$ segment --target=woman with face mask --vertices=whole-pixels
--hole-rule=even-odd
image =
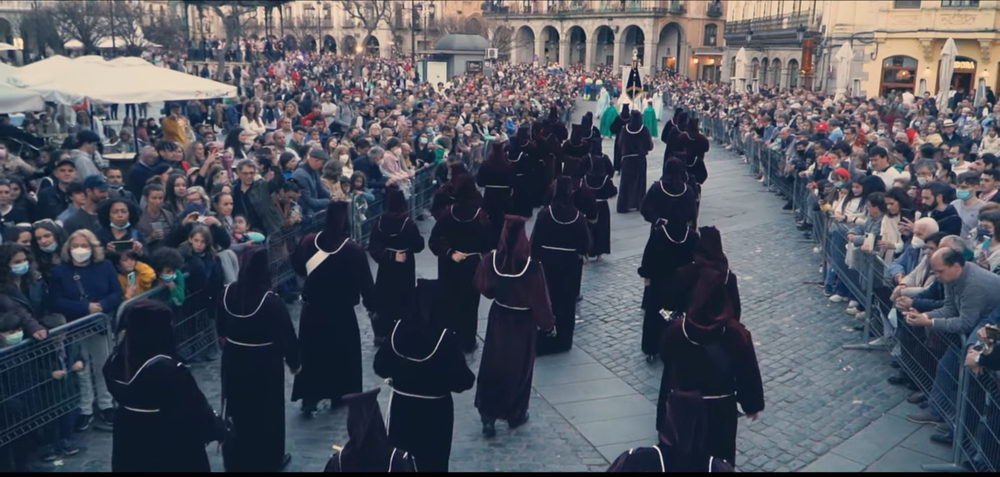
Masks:
[[[45,219],[33,224],[33,255],[36,259],[39,270],[45,280],[48,281],[51,270],[61,262],[60,249],[63,238],[63,230],[59,225],[49,219]]]
[[[0,245],[0,259],[5,266],[0,268],[0,295],[10,298],[13,305],[24,313],[20,326],[24,339],[33,337],[40,340],[46,338],[47,332],[45,328],[37,322],[36,318],[43,315],[47,307],[45,300],[45,286],[41,275],[30,259],[30,249],[22,245],[11,243]]]
[[[138,227],[141,215],[138,206],[130,201],[123,199],[113,199],[103,203],[98,210],[98,219],[102,227],[96,235],[106,250],[112,251],[130,249],[142,255],[146,246],[146,239]],[[130,248],[126,242],[131,242]]]
[[[72,233],[62,248],[62,263],[54,268],[49,282],[52,311],[63,314],[69,322],[97,313],[114,313],[121,301],[123,293],[114,264],[104,259],[104,250],[94,234],[85,228]],[[87,364],[80,372],[81,398],[79,404],[81,415],[77,427],[81,431],[87,429],[93,420],[95,396],[104,427],[113,428],[114,415],[112,398],[104,381],[96,370],[103,366],[108,356],[107,335],[97,334],[81,342],[83,361]]]

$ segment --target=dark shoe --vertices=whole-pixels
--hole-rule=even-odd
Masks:
[[[935,432],[942,434],[951,433],[952,429],[950,425],[946,423],[939,423],[935,428]]]
[[[529,415],[530,414],[526,413],[523,418],[517,421],[512,422],[508,421],[509,428],[511,429],[515,429],[526,423],[529,419]]]
[[[101,411],[101,415],[103,423],[110,427],[114,425],[115,412],[113,408],[108,408],[110,409],[105,409]]]
[[[954,436],[952,432],[941,434],[934,434],[930,436],[930,440],[936,443],[950,446],[953,444]]]
[[[788,201],[783,207],[782,210],[789,211],[793,209],[793,205],[792,202]]]
[[[470,354],[475,352],[478,348],[478,342],[474,342],[469,346],[465,346],[463,350],[464,354]]]
[[[312,418],[317,411],[317,404],[315,401],[303,399],[301,410],[303,417],[308,418]]]
[[[79,447],[72,443],[67,441],[65,441],[59,445],[58,451],[65,457],[70,457],[78,454],[80,451]]]
[[[908,421],[919,424],[938,424],[944,422],[943,418],[940,417],[929,411],[924,411],[919,413],[907,415],[906,418]]]
[[[889,362],[890,367],[894,368],[895,369],[899,369],[902,367],[901,366],[897,360],[894,359]]]
[[[286,453],[283,457],[281,465],[279,469],[279,470],[283,470],[284,469],[288,466],[292,459],[292,457],[290,453]]]
[[[93,415],[80,415],[77,420],[76,431],[81,432],[86,431],[90,426],[93,421],[94,417]]]
[[[912,394],[908,397],[907,397],[906,401],[912,404],[918,404],[927,400],[926,395],[921,391],[917,391]]]
[[[899,386],[908,384],[913,381],[907,376],[903,374],[896,374],[898,375],[891,376],[886,380],[890,384]]]
[[[653,363],[655,359],[656,355],[646,355],[645,359],[647,363]]]
[[[853,326],[854,331],[864,331],[864,324],[858,324]]]
[[[482,433],[485,437],[490,438],[494,437],[496,435],[495,424],[493,421],[488,423],[483,423]]]

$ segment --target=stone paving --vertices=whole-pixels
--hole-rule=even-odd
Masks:
[[[764,380],[767,407],[757,423],[740,422],[737,464],[741,471],[796,471],[826,455],[828,459],[843,458],[830,452],[902,402],[907,392],[884,383],[891,373],[885,352],[843,351],[839,345],[860,340],[842,306],[830,305],[817,286],[819,259],[794,227],[792,215],[780,213],[781,202],[746,175],[746,166],[716,145],[708,157],[709,176],[701,211],[701,225],[716,225],[722,231],[730,265],[740,280],[744,322],[753,335]],[[641,281],[635,272],[649,228],[637,214],[613,214],[613,252],[605,260],[586,267],[574,349],[566,354],[540,358],[536,364],[530,423],[511,432],[501,422],[495,439],[482,439],[478,415],[473,405],[474,390],[455,396],[456,414],[451,469],[457,471],[604,471],[618,453],[634,446],[655,444],[655,403],[662,365],[646,363],[639,348]],[[328,410],[307,421],[300,417],[297,403],[287,403],[287,450],[295,456],[287,471],[321,471],[333,445],[346,442],[346,409]],[[88,450],[55,466],[56,471],[110,471],[111,434],[92,429],[79,437]],[[194,374],[211,403],[219,403],[218,363],[193,364]],[[361,312],[365,388],[371,389],[382,384],[369,367],[374,355],[369,322]],[[428,277],[436,276],[435,258],[427,251],[418,256],[418,275]],[[650,156],[649,180],[659,177],[663,143],[655,140],[657,147]],[[213,470],[222,471],[221,456],[210,446]],[[470,360],[470,367],[478,373],[478,352]],[[489,303],[483,299],[480,317],[485,319]],[[385,386],[380,397],[384,408],[388,395]],[[297,321],[298,308],[292,307],[293,318]],[[292,377],[285,382],[290,391]]]

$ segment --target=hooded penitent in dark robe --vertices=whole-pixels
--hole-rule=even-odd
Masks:
[[[512,206],[512,197],[513,187],[516,180],[516,173],[514,165],[507,158],[507,152],[505,143],[494,142],[491,146],[490,154],[479,169],[477,176],[477,185],[484,188],[484,197],[483,206],[489,218],[493,232],[491,236],[490,247],[495,248],[502,230],[504,216],[509,213],[513,213]]]
[[[576,179],[582,178],[591,167],[591,148],[589,144],[584,141],[583,136],[585,131],[581,125],[573,125],[571,136],[566,142],[562,144],[560,157],[561,163],[557,171],[557,175],[566,175]]]
[[[588,256],[595,257],[611,253],[611,218],[608,200],[616,196],[618,192],[613,180],[613,167],[607,155],[602,154],[594,157],[591,172],[585,176],[584,183],[593,192],[597,210],[596,220],[592,222],[588,221],[591,235],[591,248]]]
[[[221,420],[206,400],[189,370],[177,357],[171,321],[172,311],[164,302],[144,300],[130,306],[125,312],[127,332],[103,367],[103,374],[109,391],[119,405],[115,411],[111,463],[112,472],[211,472],[205,444],[224,439],[225,430]]]
[[[545,274],[547,287],[553,313],[555,317],[557,333],[554,337],[540,336],[538,342],[538,356],[571,350],[576,316],[576,300],[579,295],[582,277],[583,259],[590,247],[589,233],[586,217],[575,207],[572,180],[569,176],[561,176],[555,182],[555,193],[550,206],[542,209],[536,218],[531,238],[531,256],[541,264]]]
[[[651,224],[650,233],[638,272],[641,277],[650,281],[644,291],[642,305],[644,312],[642,350],[648,357],[658,353],[663,319],[660,310],[682,311],[677,307],[678,298],[674,289],[669,286],[672,277],[677,269],[691,262],[697,238],[694,223],[697,217],[696,196],[692,187],[685,182],[686,174],[683,163],[676,159],[669,159],[667,166],[667,174],[651,186],[645,197],[640,211],[644,219]]]
[[[505,226],[497,250],[485,256],[476,274],[475,284],[484,297],[495,300],[490,309],[484,347],[478,376],[475,403],[484,423],[492,423],[497,419],[505,420],[510,424],[521,424],[526,420],[531,389],[538,331],[554,330],[554,320],[546,284],[545,274],[541,266],[530,257],[530,243],[525,232],[525,218],[507,215]]]
[[[418,468],[413,455],[404,450],[393,447],[387,434],[377,398],[381,389],[375,389],[365,392],[342,396],[343,401],[348,406],[347,429],[349,440],[338,453],[331,456],[323,472],[416,472]]]
[[[603,139],[599,130],[598,127],[593,124],[593,113],[589,112],[583,116],[581,123],[583,141],[590,147],[591,154],[595,157],[603,154],[602,149]]]
[[[450,205],[454,204],[456,200],[455,195],[456,184],[461,176],[468,176],[469,172],[465,164],[458,162],[448,164],[449,180],[435,191],[432,201],[431,210],[432,217],[438,218]]]
[[[699,120],[691,117],[688,121],[686,132],[680,134],[681,140],[687,144],[685,150],[687,157],[685,162],[688,172],[699,185],[703,184],[707,180],[708,174],[705,162],[705,154],[710,150],[710,140],[700,132],[699,125]]]
[[[684,108],[676,107],[674,112],[670,120],[667,121],[664,126],[661,133],[660,138],[662,142],[667,143],[671,134],[677,127],[677,122],[680,118]]]
[[[616,171],[620,171],[621,163],[621,139],[624,128],[628,123],[630,119],[630,113],[629,104],[627,103],[622,105],[621,113],[615,116],[610,128],[615,137],[613,151],[613,162]]]
[[[415,458],[421,472],[447,472],[452,441],[454,417],[454,407],[451,393],[459,393],[472,388],[476,378],[468,367],[456,337],[450,330],[435,326],[432,321],[432,313],[423,314],[421,309],[412,309],[410,313],[396,323],[387,340],[375,355],[374,370],[377,375],[388,380],[392,388],[387,415],[387,427],[390,441],[395,447],[408,450]]]
[[[425,243],[415,223],[409,218],[408,205],[403,193],[397,186],[386,187],[385,211],[376,221],[372,228],[369,243],[369,254],[379,264],[375,284],[375,310],[376,318],[372,320],[374,336],[380,341],[390,333],[395,322],[410,312],[415,303],[416,274],[415,269],[415,255],[424,249]]]
[[[702,227],[694,263],[683,268],[676,273],[671,286],[683,290],[690,296],[685,317],[671,321],[665,327],[660,355],[664,365],[661,383],[658,416],[662,416],[665,411],[663,403],[670,392],[681,391],[701,393],[708,410],[708,433],[705,450],[711,455],[735,464],[737,425],[737,402],[745,415],[754,416],[765,408],[762,382],[750,332],[736,320],[735,302],[738,298],[731,295],[728,281],[732,276],[722,249],[721,237],[715,227]]]
[[[531,217],[533,210],[532,203],[536,178],[541,172],[541,167],[537,159],[536,146],[532,133],[531,125],[524,124],[519,128],[508,152],[507,157],[513,166],[515,173],[511,202],[511,213],[525,217]]]
[[[659,425],[658,442],[655,446],[635,448],[624,452],[612,463],[607,472],[666,473],[681,473],[734,472],[732,465],[708,453],[705,448],[706,437],[709,433],[707,409],[701,394],[675,391],[668,397],[664,406],[665,410]]]
[[[374,310],[374,285],[367,257],[363,249],[350,239],[347,216],[350,203],[345,201],[332,201],[327,208],[326,222],[322,232],[308,235],[301,241],[292,258],[292,266],[299,275],[306,276],[302,294],[303,303],[299,331],[302,354],[302,370],[295,378],[291,401],[303,400],[304,411],[311,411],[319,400],[330,399],[333,406],[338,406],[343,395],[360,392],[362,387],[362,366],[360,332],[354,307],[362,300],[367,310]]]
[[[532,205],[539,206],[543,204],[544,193],[557,175],[557,166],[560,160],[561,144],[568,139],[569,134],[565,125],[558,117],[558,108],[553,104],[547,118],[538,120],[534,123],[532,133],[537,143],[536,152],[542,165],[541,175],[536,178],[537,195]]]
[[[456,203],[448,208],[435,223],[429,241],[429,247],[438,259],[438,277],[448,292],[446,304],[450,321],[447,327],[456,332],[463,351],[472,352],[477,346],[476,336],[478,321],[479,295],[473,280],[482,255],[490,250],[490,239],[492,231],[486,212],[482,210],[482,199],[471,177],[464,175],[456,185]],[[455,253],[465,254],[464,258],[455,259]]]
[[[620,171],[619,190],[619,197],[617,203],[617,212],[624,213],[634,209],[639,209],[646,191],[647,154],[653,149],[653,142],[649,131],[642,123],[641,115],[633,110],[629,123],[624,126],[619,136],[621,163],[615,168]]]
[[[292,372],[300,369],[300,353],[294,327],[286,305],[280,297],[271,291],[271,275],[266,247],[253,247],[242,251],[239,279],[225,288],[220,303],[217,322],[219,338],[224,340],[221,372],[223,397],[226,401],[225,412],[239,433],[239,439],[226,445],[236,447],[226,452],[233,457],[226,460],[227,472],[280,471],[285,454],[285,364]]]

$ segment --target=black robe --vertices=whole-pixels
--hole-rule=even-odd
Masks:
[[[567,175],[575,179],[583,178],[591,167],[591,152],[589,144],[582,141],[578,144],[572,144],[570,140],[562,145],[560,157],[560,167],[557,169],[558,175]]]
[[[627,124],[629,119],[627,115],[624,118],[620,113],[611,124],[610,129],[615,138],[613,146],[613,162],[615,171],[620,172],[621,162],[621,139],[623,135],[624,128]]]
[[[378,470],[384,473],[413,473],[418,471],[413,455],[405,451],[394,448],[389,457],[385,460],[385,464]],[[323,471],[324,473],[361,472],[354,463],[342,461],[342,453],[338,452],[331,456],[326,465]],[[365,466],[370,467],[378,464],[370,463]]]
[[[624,213],[634,209],[639,209],[646,191],[647,153],[653,149],[653,143],[649,132],[643,124],[637,129],[631,130],[626,123],[619,135],[620,139],[620,163],[616,165],[615,169],[620,171],[619,197],[617,203],[617,212]]]
[[[610,208],[608,200],[618,195],[618,190],[612,179],[612,174],[608,173],[599,177],[593,174],[588,174],[585,178],[584,183],[593,193],[597,209],[596,221],[590,223],[588,219],[591,237],[591,248],[588,253],[590,257],[611,253],[611,223]],[[613,171],[610,160],[606,155],[602,155],[598,160],[606,163],[605,171]]]
[[[675,121],[674,123],[674,118],[672,118],[666,122],[661,132],[660,139],[667,145],[672,133],[677,129]]]
[[[561,219],[554,218],[551,206],[541,210],[536,219],[531,237],[531,256],[540,262],[545,272],[547,288],[556,325],[557,333],[554,337],[540,336],[538,342],[538,355],[543,355],[567,351],[571,349],[576,316],[576,302],[580,292],[583,268],[583,259],[590,247],[589,232],[585,216],[577,210],[569,209],[558,210],[557,214]]]
[[[226,339],[223,349],[221,372],[223,394],[226,401],[226,415],[232,419],[234,428],[238,429],[239,439],[226,445],[237,445],[231,454],[236,458],[227,460],[227,472],[277,471],[281,469],[285,452],[285,362],[292,371],[300,367],[298,340],[287,307],[278,295],[269,292],[263,298],[258,309],[254,312],[238,310],[236,316],[229,310],[237,310],[224,300],[220,301],[217,324],[220,338]],[[229,286],[222,296],[228,297]]]
[[[504,216],[509,213],[513,213],[513,188],[517,179],[515,167],[513,163],[485,161],[477,173],[477,185],[484,188],[484,195],[483,206],[486,211],[492,227],[492,232],[490,244],[490,248],[496,248],[504,223]]]
[[[708,331],[686,323],[686,318],[670,321],[666,325],[660,350],[660,357],[664,364],[657,410],[657,422],[663,422],[666,398],[672,390],[700,392],[705,399],[708,418],[705,450],[710,455],[715,456],[735,465],[737,428],[737,402],[745,415],[756,414],[764,409],[764,397],[761,377],[751,335],[742,324],[729,320],[725,325]]]
[[[337,239],[344,245],[324,251],[333,253],[310,273],[306,272],[306,264],[318,250],[315,244],[316,234],[310,234],[301,241],[292,258],[292,265],[298,274],[306,276],[302,294],[303,302],[299,329],[300,343],[302,350],[302,370],[295,378],[291,401],[331,399],[332,406],[340,405],[342,396],[362,392],[362,364],[360,331],[354,307],[362,300],[366,309],[375,309],[373,280],[367,258],[363,249],[350,239]]]
[[[402,320],[395,325],[388,340],[376,354],[373,367],[376,374],[390,380],[393,392],[386,412],[389,438],[394,447],[407,450],[413,455],[421,472],[447,472],[452,442],[454,418],[454,407],[451,393],[458,393],[471,389],[475,382],[475,375],[469,369],[455,336],[450,330],[440,330],[423,324],[416,320]]]
[[[537,185],[537,177],[541,172],[540,164],[534,157],[532,145],[518,148],[517,152],[509,151],[509,159],[514,169],[513,189],[511,195],[511,213],[520,216],[530,218],[533,213],[533,203]]]
[[[469,353],[476,348],[479,301],[479,293],[476,289],[473,280],[482,255],[490,250],[490,241],[492,230],[489,220],[482,208],[463,216],[464,208],[456,211],[457,205],[449,208],[438,220],[433,227],[429,241],[429,247],[438,259],[438,278],[443,284],[448,294],[446,305],[450,322],[447,327],[457,333],[462,350]],[[460,262],[454,262],[451,255],[455,252],[470,254],[467,258]]]
[[[103,373],[109,391],[119,405],[115,411],[111,463],[112,472],[211,472],[205,444],[224,439],[224,429],[219,418],[207,401],[187,367],[176,359],[161,355],[151,358],[130,379],[126,379],[124,354],[118,349],[105,363]]]
[[[669,447],[661,444],[655,446],[634,448],[624,452],[610,465],[607,472],[612,473],[678,473],[689,472],[693,473],[726,472],[734,472],[733,467],[721,459],[715,458],[703,453],[697,455],[679,456]]]
[[[476,273],[475,284],[484,297],[494,300],[489,313],[487,329],[477,382],[475,404],[483,420],[499,419],[514,423],[523,420],[527,414],[531,392],[538,331],[551,329],[555,324],[547,290],[544,270],[535,261],[529,261],[524,270],[515,276],[499,276],[494,267],[494,252],[485,256]]]
[[[684,162],[690,176],[700,185],[705,183],[708,176],[708,172],[705,163],[705,156],[710,148],[710,142],[707,137],[699,132],[694,134],[688,133],[690,140],[686,142],[686,159]]]
[[[679,304],[681,299],[676,291],[670,289],[670,282],[677,269],[691,262],[697,241],[697,232],[694,226],[697,215],[695,191],[689,186],[685,186],[679,197],[673,197],[664,190],[660,180],[649,188],[640,210],[645,220],[652,224],[638,273],[642,277],[649,280],[649,285],[645,287],[641,306],[644,311],[642,349],[645,355],[654,355],[658,352],[663,320],[659,310],[683,311]]]
[[[534,136],[536,141],[534,160],[539,164],[539,169],[534,177],[535,191],[533,206],[541,206],[544,202],[544,194],[557,175],[556,167],[561,161],[561,143],[566,139],[566,135],[559,132],[565,133],[565,125],[559,124],[550,124],[546,121],[535,122]]]
[[[408,315],[415,303],[416,274],[415,269],[415,255],[424,249],[425,242],[414,222],[407,217],[403,220],[382,215],[372,228],[369,243],[369,253],[378,266],[375,282],[375,309],[376,317],[373,321],[373,331],[375,336],[380,338],[388,336],[395,322]],[[396,262],[396,251],[403,251],[407,254],[405,262]]]

